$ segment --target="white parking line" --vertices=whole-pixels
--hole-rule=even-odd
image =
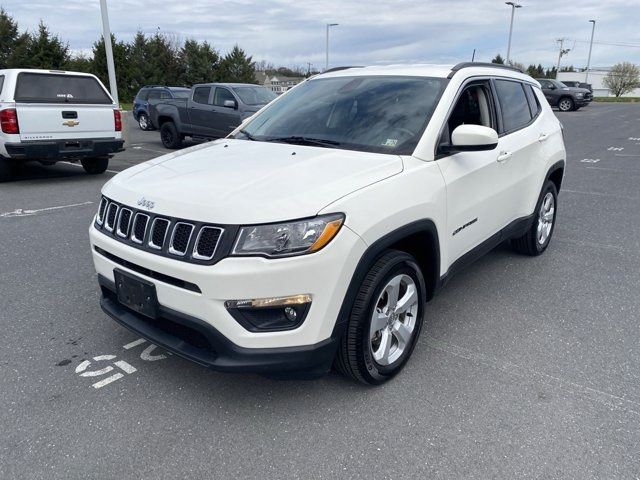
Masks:
[[[79,165],[71,162],[63,161],[62,161],[58,163],[60,163],[67,164],[65,165],[70,165],[76,167],[83,168],[82,165]],[[120,173],[119,171],[111,170],[106,170],[106,172],[118,174],[116,173]]]
[[[21,217],[34,215],[38,213],[58,210],[76,207],[89,205],[95,203],[92,201],[88,201],[82,203],[50,207],[39,209],[17,209],[13,211],[0,214],[0,217]]]
[[[627,200],[640,200],[640,197],[634,197],[630,196],[613,194],[596,192],[591,192],[581,191],[566,189],[561,189],[561,193],[567,193],[585,195],[590,195],[594,196],[603,197],[617,198]]]
[[[615,154],[615,156],[620,157],[640,157],[640,154]]]

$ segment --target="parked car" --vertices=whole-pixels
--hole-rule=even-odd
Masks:
[[[185,87],[172,87],[152,85],[141,87],[134,100],[133,105],[133,114],[134,118],[138,123],[141,130],[152,130],[153,126],[149,119],[149,101],[155,99],[187,99],[191,91]]]
[[[0,69],[0,178],[5,180],[11,177],[12,167],[21,162],[34,161],[49,165],[61,160],[79,161],[88,174],[101,174],[107,169],[110,155],[123,149],[121,113],[106,89],[96,76],[84,73],[28,69]]]
[[[535,257],[546,251],[553,234],[566,157],[561,126],[536,82],[513,68],[495,64],[464,63],[451,67],[421,65],[356,68],[329,71],[307,80],[260,111],[226,138],[151,160],[120,173],[105,186],[90,233],[91,250],[101,289],[103,310],[121,324],[158,345],[195,362],[220,371],[249,371],[272,375],[294,374],[321,375],[333,365],[350,378],[369,384],[381,384],[399,372],[410,358],[428,313],[427,303],[456,272],[507,239],[518,252]],[[486,285],[487,298],[501,295],[490,285]]]
[[[592,93],[593,93],[593,89],[591,84],[581,82],[577,81],[562,81],[563,84],[569,87],[578,88],[583,88],[588,90]]]
[[[231,83],[195,84],[191,89],[189,97],[172,100],[166,99],[155,100],[150,102],[150,110],[152,125],[160,130],[162,143],[167,148],[173,149],[180,148],[185,137],[191,137],[195,139],[206,140],[220,138],[226,136],[245,119],[252,115],[275,98],[276,94],[265,87],[251,84]]]
[[[573,111],[577,110],[581,107],[588,105],[593,99],[592,93],[588,90],[583,88],[568,87],[564,83],[557,80],[549,79],[537,79],[541,86],[545,97],[551,106],[556,107],[562,112]]]

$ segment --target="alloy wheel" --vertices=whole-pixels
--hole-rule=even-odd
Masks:
[[[410,276],[405,274],[401,274],[392,278],[386,285],[380,294],[375,306],[370,323],[370,345],[373,358],[379,365],[387,366],[396,362],[410,345],[415,329],[419,303],[419,297],[416,284]]]
[[[543,199],[539,213],[537,229],[537,240],[539,245],[545,245],[550,236],[553,225],[555,214],[555,199],[552,193],[548,192]]]

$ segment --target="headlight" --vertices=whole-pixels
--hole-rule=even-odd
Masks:
[[[308,219],[275,224],[250,226],[241,227],[232,253],[234,255],[264,255],[270,257],[278,257],[305,254],[316,252],[325,246],[336,236],[344,221],[344,214],[331,214]]]
[[[576,93],[576,97],[579,98],[581,98],[585,95],[582,93]]]

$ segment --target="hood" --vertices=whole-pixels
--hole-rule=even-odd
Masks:
[[[154,203],[153,213],[206,222],[224,224],[266,223],[314,216],[325,206],[352,192],[401,172],[404,166],[399,156],[306,146],[225,139],[201,145],[160,157],[121,172],[105,185],[103,194],[134,208],[142,197]]]

